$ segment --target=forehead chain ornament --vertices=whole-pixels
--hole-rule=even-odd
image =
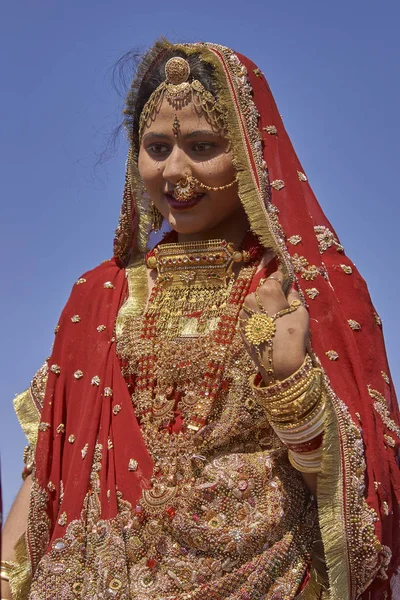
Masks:
[[[180,123],[178,118],[176,114],[175,115],[172,128],[174,137],[176,137],[177,139],[180,129]]]
[[[197,109],[203,111],[211,124],[219,131],[223,132],[226,130],[225,123],[225,115],[218,101],[210,91],[206,90],[202,83],[196,79],[191,79],[191,74],[189,62],[185,59],[181,57],[173,57],[167,61],[165,68],[165,79],[152,93],[144,106],[139,119],[139,140],[141,140],[145,127],[149,126],[155,119],[161,106],[164,96],[169,104],[177,111],[192,102]]]

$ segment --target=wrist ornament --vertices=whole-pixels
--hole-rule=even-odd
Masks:
[[[1,561],[0,566],[0,578],[2,581],[9,582],[11,574],[11,572],[16,565],[14,562],[10,561]]]
[[[323,390],[322,370],[313,367],[311,358],[307,355],[301,367],[292,375],[288,378],[271,386],[262,387],[254,382],[258,379],[252,377],[251,384],[257,400],[263,407],[270,423],[276,434],[289,450],[289,459],[293,467],[302,472],[316,472],[320,469],[321,457],[321,446],[325,421],[325,398]]]

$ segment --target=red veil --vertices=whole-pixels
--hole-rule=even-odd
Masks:
[[[215,44],[176,46],[188,54],[198,51],[203,59],[214,66],[221,102],[225,107],[239,183],[239,193],[252,229],[263,246],[274,249],[290,281],[295,281],[311,316],[311,354],[324,370],[330,398],[324,442],[324,458],[318,484],[318,507],[321,533],[331,588],[329,597],[342,600],[355,598],[376,599],[400,597],[395,575],[399,562],[400,543],[399,516],[400,480],[398,463],[400,436],[398,407],[387,363],[380,320],[373,307],[366,284],[348,257],[316,200],[288,136],[263,73],[249,59]],[[39,372],[29,391],[16,398],[17,413],[32,445],[37,447],[26,548],[34,579],[43,576],[42,566],[64,548],[72,529],[81,531],[83,545],[90,536],[90,528],[104,527],[112,539],[113,523],[118,523],[118,499],[134,508],[151,475],[152,462],[143,441],[116,350],[116,339],[123,320],[142,311],[147,295],[144,255],[148,239],[149,209],[138,179],[135,160],[130,152],[122,210],[114,247],[114,257],[77,280],[59,323],[48,370],[47,385],[44,393],[45,371]],[[173,46],[161,41],[145,57],[127,100],[133,104],[138,84],[162,51]],[[81,526],[81,515],[89,506],[97,512],[97,520]],[[62,589],[62,569],[53,576],[55,589]],[[136,471],[127,468],[133,458],[138,464]],[[20,581],[30,586],[21,566]],[[124,561],[123,552],[116,553],[115,562]]]

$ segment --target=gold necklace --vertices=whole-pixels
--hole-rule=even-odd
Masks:
[[[194,337],[198,337],[216,329],[218,325],[220,312],[225,305],[234,281],[233,264],[244,262],[248,262],[250,258],[249,251],[236,251],[233,245],[223,240],[208,240],[199,242],[175,243],[163,244],[154,250],[147,260],[148,267],[157,269],[158,275],[151,299],[148,314],[157,321],[157,336],[166,336],[171,339]]]

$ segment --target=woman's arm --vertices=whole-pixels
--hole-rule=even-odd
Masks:
[[[12,506],[4,526],[2,534],[2,561],[15,561],[14,548],[17,542],[26,531],[28,518],[31,486],[31,476],[28,475],[22,485]],[[1,579],[1,598],[7,600],[12,600],[9,584]]]

